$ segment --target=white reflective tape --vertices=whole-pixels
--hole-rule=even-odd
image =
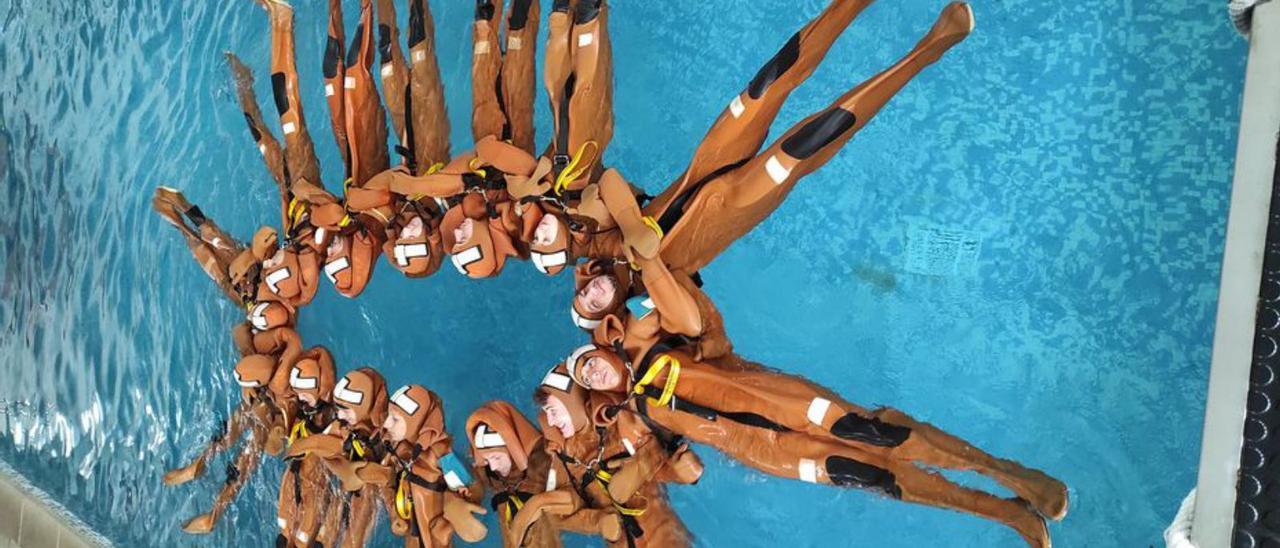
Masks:
[[[636,451],[635,447],[629,439],[623,437],[622,442],[624,447],[629,455],[635,455]]]
[[[407,267],[412,258],[425,257],[429,257],[429,250],[426,244],[399,244],[394,246],[394,253],[396,261],[401,267]]]
[[[295,367],[290,371],[290,386],[295,389],[300,390],[312,390],[316,389],[318,385],[318,381],[316,378],[308,377],[304,377],[299,374],[299,370]]]
[[[411,53],[413,63],[419,63],[425,61],[427,57],[425,50],[418,50]]]
[[[327,233],[324,228],[317,228],[314,234],[314,241],[317,245],[322,244],[325,237]]]
[[[821,426],[825,416],[832,402],[826,399],[818,397],[813,399],[809,405],[807,414],[808,420],[814,424]]]
[[[586,33],[579,36],[577,41],[578,47],[585,47],[590,45],[594,43],[594,33]]]
[[[446,211],[450,209],[447,200],[437,197],[433,199],[441,211]]]
[[[555,267],[565,265],[568,261],[568,256],[566,251],[561,251],[549,254],[545,254],[536,252],[530,252],[531,261],[537,270],[544,274],[549,274],[549,269]]]
[[[474,246],[452,256],[451,258],[454,265],[461,274],[468,275],[466,268],[467,265],[480,261],[484,256],[478,246]]]
[[[389,63],[382,66],[381,71],[381,77],[385,78],[389,77],[394,74],[394,65]]]
[[[399,389],[391,398],[392,403],[398,406],[408,415],[414,415],[420,408],[420,404],[407,395],[409,388],[410,387],[406,386]]]
[[[282,517],[278,517],[277,519],[277,523],[279,528],[284,529],[287,527],[287,521],[286,519]]]
[[[297,125],[293,122],[288,122],[282,125],[282,129],[285,136],[289,135],[297,131]]]
[[[344,80],[344,89],[356,89],[356,78],[348,76]]]
[[[325,93],[326,97],[331,97],[335,95],[336,91],[332,83],[325,83]]]
[[[817,471],[816,462],[811,459],[801,459],[799,462],[798,471],[800,480],[811,483],[817,483]]]
[[[241,387],[248,388],[256,388],[262,386],[260,382],[254,381],[244,381],[238,371],[233,371],[233,376],[236,381]]]
[[[513,36],[508,38],[507,45],[507,50],[518,50],[522,49],[522,41],[521,37],[517,36]]]
[[[449,471],[444,474],[444,479],[448,487],[453,490],[457,490],[466,487],[455,471]]]
[[[562,392],[568,392],[572,381],[570,377],[559,373],[554,370],[548,372],[542,381],[542,385],[544,385],[558,390]]]
[[[569,376],[580,385],[587,388],[582,379],[579,378],[579,372],[578,361],[587,353],[598,348],[592,344],[587,344],[576,349],[566,358],[565,365],[569,372]]]
[[[343,377],[334,388],[333,394],[336,399],[354,405],[360,405],[363,401],[364,394],[358,391],[348,389],[349,381],[346,377]]]
[[[267,152],[267,148],[265,144],[260,144],[258,148],[259,148],[260,154],[261,154],[265,156]]]
[[[586,318],[580,315],[577,310],[571,307],[570,310],[574,324],[583,329],[588,330],[593,330],[602,322],[599,320],[595,320]]]
[[[545,492],[550,492],[555,490],[557,486],[557,476],[555,468],[551,468],[548,473],[547,482],[545,488]]]
[[[345,257],[339,257],[339,258],[326,264],[323,271],[332,283],[336,284],[337,282],[336,275],[350,268],[350,261]]]
[[[781,163],[776,155],[772,155],[767,161],[765,167],[768,174],[775,184],[780,184],[786,181],[791,173],[791,169],[787,168]]]
[[[254,327],[259,330],[266,330],[269,326],[268,320],[265,316],[265,310],[269,307],[269,303],[258,303],[253,309],[249,316],[249,320]]]
[[[745,106],[741,98],[741,95],[734,98],[730,105],[730,111],[732,115],[735,119],[740,118],[745,110]]]
[[[473,50],[473,55],[484,55],[489,53],[490,49],[490,45],[488,41],[483,41],[475,43]]]
[[[272,272],[265,277],[265,282],[273,293],[277,294],[281,293],[277,284],[291,277],[291,271],[286,267]]]
[[[301,543],[305,545],[309,542],[310,538],[308,534],[304,531],[299,531],[296,535],[296,537]]]
[[[498,432],[489,430],[487,425],[481,424],[476,428],[474,439],[474,445],[476,449],[485,449],[506,446],[505,441]]]

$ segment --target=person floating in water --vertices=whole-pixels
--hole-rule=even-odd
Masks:
[[[552,475],[553,462],[542,433],[509,402],[491,401],[476,409],[465,422],[476,472],[477,485],[482,488],[476,495],[489,494],[489,505],[496,514],[504,546],[523,546],[541,548],[555,548],[561,546],[560,531],[603,536],[613,541],[621,537],[619,516],[611,508],[606,510],[583,508],[566,515],[554,515],[544,506],[541,510],[528,504],[534,497],[542,493],[555,490],[559,483]],[[542,512],[537,520],[520,515],[527,506],[530,512]],[[512,529],[526,523],[523,533]]]
[[[702,465],[695,455],[675,439],[661,440],[641,422],[618,416],[606,417],[606,405],[598,399],[592,400],[586,390],[574,383],[563,363],[547,373],[533,397],[541,410],[538,419],[547,439],[546,448],[553,459],[546,492],[531,497],[510,526],[512,539],[523,539],[541,516],[573,516],[582,511],[597,510],[616,514],[621,527],[615,531],[610,520],[601,521],[601,533],[610,546],[692,546],[692,536],[667,501],[663,482],[693,484],[702,474]],[[607,397],[609,405],[617,401]]]

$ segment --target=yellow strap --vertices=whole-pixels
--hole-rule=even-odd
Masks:
[[[503,519],[504,523],[506,522],[510,522],[512,518],[512,512],[509,504],[504,504],[502,508],[503,508]]]
[[[637,395],[643,395],[645,388],[651,384],[664,369],[671,367],[660,398],[656,400],[649,398],[651,404],[657,406],[666,406],[673,397],[675,388],[678,381],[681,365],[679,361],[667,354],[663,354],[656,359],[646,373],[636,385],[633,392]]]
[[[344,218],[338,223],[338,226],[344,228],[350,225],[353,219],[349,214],[344,214]]]
[[[468,169],[474,173],[482,177],[487,177],[487,171],[478,167],[484,161],[478,156],[469,161],[468,165]]]
[[[614,501],[613,505],[618,512],[623,515],[635,517],[642,516],[646,512],[647,508],[628,508]]]
[[[354,181],[353,177],[349,177],[344,180],[343,185],[343,192],[345,196],[351,186],[353,185]]]
[[[300,439],[306,439],[310,434],[309,430],[307,429],[305,421],[300,421],[295,422],[295,423],[291,430],[288,441],[288,445],[292,445],[295,440]]]
[[[606,484],[612,480],[612,474],[604,470],[600,470],[596,472],[596,477],[602,481],[602,482]]]
[[[664,232],[659,224],[655,218],[651,216],[645,216],[641,219],[644,224],[648,226],[658,235],[659,239],[664,238]]]
[[[402,472],[396,494],[395,503],[396,511],[401,519],[408,520],[412,517],[413,504],[410,495],[406,493],[408,484],[406,475]]]
[[[357,440],[353,440],[352,445],[353,453],[357,456],[363,458],[366,453],[363,444]]]
[[[587,141],[577,151],[570,162],[557,178],[553,187],[555,194],[560,196],[571,183],[578,179],[591,169],[599,152],[599,145],[594,141]],[[586,156],[589,148],[591,151],[590,156]]]

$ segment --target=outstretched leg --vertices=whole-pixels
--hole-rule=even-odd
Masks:
[[[236,410],[228,420],[211,439],[209,443],[191,463],[183,467],[168,471],[163,477],[163,481],[166,486],[180,485],[193,480],[203,474],[210,459],[234,445],[239,439],[245,429],[246,423],[246,416],[243,407]]]
[[[572,156],[591,154],[595,159],[591,169],[569,183],[568,189],[576,190],[597,179],[603,171],[602,155],[611,140],[613,132],[613,84],[611,42],[608,31],[608,8],[606,0],[581,0],[574,5],[573,26],[567,46],[572,50],[572,88],[568,99],[567,130],[560,128],[567,141],[557,144],[557,153]],[[595,148],[592,152],[583,148]]]
[[[967,4],[956,2],[946,8],[932,29],[907,56],[891,67],[846,93],[827,109],[804,120],[755,158],[723,175],[719,175],[672,198],[669,206],[658,209],[659,203],[646,205],[646,211],[657,212],[659,225],[668,228],[662,247],[663,258],[671,267],[695,271],[705,266],[731,244],[772,214],[801,179],[824,164],[900,90],[914,77],[969,34],[973,25],[972,13]],[[689,212],[697,210],[691,219]]]
[[[893,449],[893,458],[945,469],[973,471],[994,479],[1011,490],[1019,497],[1026,500],[1040,514],[1050,519],[1061,520],[1067,512],[1068,496],[1066,486],[1059,481],[1038,470],[1028,468],[1014,461],[997,458],[977,448],[965,441],[930,424],[918,421],[897,409],[885,408],[873,412],[872,416],[886,423],[905,427],[911,430],[911,436],[901,445]]]
[[[285,177],[283,149],[264,122],[253,88],[254,80],[251,72],[236,55],[227,52],[227,59],[232,70],[236,85],[237,99],[240,104],[249,130],[269,172],[276,182],[280,196],[282,221],[281,225],[287,233],[289,225],[288,206],[292,197],[288,182]]]
[[[257,0],[267,9],[270,16],[272,45],[271,54],[272,84],[276,106],[279,113],[284,140],[285,178],[290,182],[301,179],[317,185],[320,180],[319,165],[312,140],[306,126],[299,89],[300,83],[296,67],[292,8],[285,0]]]
[[[406,103],[408,96],[408,70],[400,45],[396,13],[393,0],[378,0],[377,8],[378,28],[378,45],[380,61],[380,72],[387,110],[390,116],[394,130],[401,146],[408,148],[406,124]]]
[[[167,187],[157,187],[152,202],[152,207],[162,218],[180,231],[189,249],[199,265],[214,282],[233,302],[240,304],[240,297],[229,277],[228,269],[232,261],[246,248],[226,233],[211,220],[205,217],[201,210],[188,202],[181,192]]]
[[[971,514],[1001,523],[1015,530],[1031,548],[1051,548],[1051,541],[1043,518],[1026,505],[1024,501],[1016,499],[1006,499],[959,485],[937,473],[924,470],[909,464],[901,464],[891,468],[901,492],[901,500],[909,502],[954,510]]]
[[[344,98],[347,134],[352,152],[350,162],[351,184],[358,187],[371,178],[389,167],[385,113],[371,71],[375,55],[373,30],[374,20],[373,0],[362,0],[360,22],[348,54],[344,84]]]
[[[345,37],[344,20],[341,6],[343,0],[329,0],[328,32],[322,67],[326,99],[328,105],[334,137],[345,166],[350,166],[350,148],[346,130],[345,83]],[[321,181],[317,180],[311,184],[321,185]]]
[[[254,428],[251,440],[244,445],[234,464],[228,467],[226,482],[218,494],[210,511],[195,517],[182,526],[184,531],[191,534],[201,534],[210,533],[227,508],[234,500],[245,483],[255,471],[260,461],[266,436],[266,429]]]
[[[502,52],[499,40],[499,25],[502,12],[502,0],[477,0],[473,28],[472,82],[472,129],[474,142],[478,142],[489,135],[501,139],[505,137],[507,123],[506,114],[501,103],[501,84]]]
[[[749,160],[759,151],[778,112],[792,91],[808,78],[823,59],[836,39],[873,0],[833,0],[824,11],[791,37],[777,53],[762,67],[748,85],[719,116],[696,149],[688,167],[675,188],[693,185],[719,170]],[[680,190],[657,197],[656,201],[671,200]]]
[[[929,33],[904,57],[891,67],[844,94],[830,107],[803,120],[761,154],[731,174],[738,189],[728,197],[736,208],[745,208],[768,215],[801,178],[823,165],[880,111],[882,107],[922,70],[940,59],[945,52],[968,36],[973,27],[972,11],[966,3],[954,2],[946,7]]]
[[[408,127],[412,129],[411,147],[417,167],[416,175],[423,175],[436,163],[447,163],[450,159],[450,127],[439,68],[434,45],[434,23],[426,0],[410,0],[408,44],[411,59],[410,80],[410,99]]]
[[[554,134],[548,148],[547,154],[569,154],[562,149],[567,148],[569,123],[568,118],[569,108],[568,101],[571,96],[572,84],[570,80],[572,72],[573,49],[568,42],[573,23],[571,12],[571,4],[569,0],[553,0],[552,10],[548,20],[548,35],[544,54],[543,83],[548,95],[553,121]]]
[[[515,146],[534,154],[534,102],[536,91],[536,42],[540,9],[538,0],[513,0],[506,25],[506,47],[501,69],[502,99],[510,131],[510,139]]]

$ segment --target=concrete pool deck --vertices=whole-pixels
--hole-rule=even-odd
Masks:
[[[9,471],[0,466],[0,548],[82,548],[110,546],[109,541],[91,532],[86,526],[64,509],[49,501],[47,497]]]

